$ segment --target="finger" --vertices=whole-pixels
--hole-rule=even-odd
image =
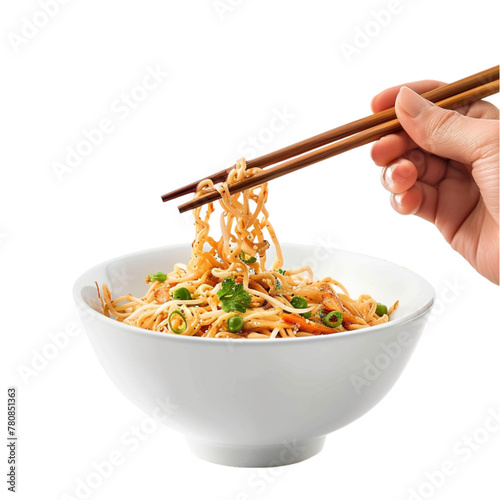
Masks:
[[[499,111],[497,107],[491,103],[487,101],[479,100],[467,105],[461,106],[457,108],[452,108],[457,112],[461,114],[471,118],[486,119],[499,119]]]
[[[447,241],[451,243],[454,236],[457,230],[472,213],[477,206],[481,196],[478,185],[470,179],[469,180],[463,178],[446,178],[444,189],[442,183],[439,192],[439,207],[446,207],[446,210],[441,210],[436,214],[435,223]]]
[[[497,107],[491,103],[486,101],[481,100],[475,102],[467,107],[469,108],[462,113],[460,109],[456,110],[469,117],[484,119],[499,119],[499,111]]]
[[[438,202],[438,193],[436,188],[417,181],[409,190],[403,193],[391,194],[391,205],[395,211],[403,215],[407,215],[414,214],[434,224]]]
[[[401,158],[390,166],[383,169],[381,176],[381,181],[385,189],[395,194],[402,193],[409,190],[414,185],[417,180],[418,176],[417,170],[414,164],[407,159]]]
[[[444,82],[433,80],[422,80],[424,81],[419,81],[403,84],[386,89],[374,97],[371,102],[371,107],[374,112],[378,112],[391,107],[394,106],[396,98],[402,86],[407,86],[419,94],[427,92],[435,88],[445,85]]]
[[[376,165],[381,166],[387,166],[405,153],[417,147],[416,143],[404,132],[398,132],[400,133],[390,134],[383,137],[372,145],[371,154],[372,158]]]
[[[462,115],[458,112],[441,108],[433,104],[420,96],[407,87],[403,87],[398,95],[395,108],[399,120],[403,128],[420,147],[429,152],[467,164],[473,164],[477,159],[481,158],[486,150],[491,147],[491,120],[479,120]]]
[[[450,169],[448,167],[448,162],[442,158],[425,152],[417,148],[403,155],[403,157],[410,161],[415,167],[419,181],[430,185],[435,186],[445,178]]]

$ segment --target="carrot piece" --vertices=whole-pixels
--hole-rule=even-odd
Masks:
[[[319,334],[323,334],[338,333],[340,330],[315,323],[309,321],[305,318],[299,315],[291,313],[281,313],[280,318],[284,321],[293,325],[297,325],[301,331],[303,331],[319,335]]]

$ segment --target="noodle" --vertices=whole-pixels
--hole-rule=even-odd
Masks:
[[[335,333],[369,327],[389,321],[389,316],[398,307],[398,302],[388,308],[377,303],[371,296],[364,294],[354,300],[342,284],[329,277],[314,282],[312,270],[307,266],[284,271],[282,251],[265,205],[268,197],[267,183],[240,193],[230,194],[229,189],[232,184],[254,175],[262,169],[247,169],[245,159],[240,159],[229,173],[226,182],[215,185],[209,178],[198,185],[195,198],[202,196],[208,190],[215,189],[221,194],[220,239],[216,240],[210,236],[210,218],[215,210],[214,203],[193,210],[196,236],[192,246],[191,256],[187,265],[177,263],[169,274],[158,273],[147,276],[146,281],[151,286],[143,298],[126,295],[113,299],[109,288],[103,283],[101,292],[97,286],[104,314],[128,325],[165,333],[216,338],[255,339],[293,338]],[[275,249],[277,255],[270,266],[266,269],[266,251],[271,245],[265,238],[266,231]]]

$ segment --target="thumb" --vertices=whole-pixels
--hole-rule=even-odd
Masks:
[[[489,138],[484,120],[467,117],[455,111],[444,109],[437,106],[419,95],[404,85],[400,90],[395,103],[396,114],[403,128],[408,134],[420,147],[433,154],[471,165],[482,156]]]

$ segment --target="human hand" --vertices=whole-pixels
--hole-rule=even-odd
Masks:
[[[375,163],[383,168],[381,179],[385,188],[391,192],[391,205],[400,214],[414,214],[435,224],[450,245],[464,257],[479,273],[499,285],[499,112],[495,106],[485,101],[477,101],[454,111],[441,109],[414,92],[423,93],[444,84],[440,82],[427,80],[390,88],[375,96],[372,102],[372,111],[377,112],[395,105],[396,113],[404,131],[385,136],[374,144],[371,154]]]

